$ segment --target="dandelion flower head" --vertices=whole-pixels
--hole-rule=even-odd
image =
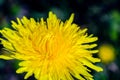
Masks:
[[[108,64],[114,61],[115,59],[115,50],[113,46],[109,44],[102,44],[99,48],[99,56],[101,60],[104,64]]]
[[[71,15],[69,19],[64,22],[57,18],[57,16],[51,12],[49,12],[49,16],[46,21],[42,18],[41,17],[40,21],[36,21],[32,18],[28,19],[29,18],[24,17],[21,19],[17,18],[17,22],[12,21],[12,25],[13,29],[5,28],[1,30],[0,31],[0,32],[3,36],[3,38],[0,38],[2,44],[5,50],[9,51],[9,55],[2,54],[0,57],[2,59],[8,60],[15,59],[20,60],[19,65],[20,66],[17,70],[16,72],[18,73],[22,73],[26,72],[24,79],[26,79],[31,76],[34,75],[37,80],[74,80],[73,76],[74,77],[80,80],[85,80],[85,79],[89,80],[93,80],[93,76],[90,73],[92,69],[98,71],[102,71],[102,68],[95,65],[93,63],[100,62],[100,58],[95,58],[94,59],[93,54],[98,52],[98,50],[93,50],[92,48],[96,47],[98,45],[92,42],[97,41],[97,37],[93,37],[93,35],[89,35],[86,33],[87,29],[81,29],[77,24],[71,23],[73,22],[74,14]]]

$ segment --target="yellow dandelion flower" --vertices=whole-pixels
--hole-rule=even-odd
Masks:
[[[83,80],[87,79],[88,80],[93,80],[93,76],[89,73],[92,69],[98,71],[102,71],[102,68],[95,65],[92,63],[99,62],[100,62],[100,59],[92,57],[93,54],[98,52],[98,50],[93,50],[91,49],[97,46],[97,44],[88,44],[97,40],[97,37],[93,37],[93,35],[88,35],[86,32],[87,29],[83,29],[83,30],[77,25],[73,23],[74,14],[72,14],[70,18],[65,23],[58,19],[56,15],[51,12],[49,12],[49,16],[45,22],[42,17],[40,21],[36,21],[32,18],[28,19],[25,16],[21,19],[17,18],[17,23],[13,21],[12,20],[12,25],[13,29],[5,28],[2,30],[0,30],[4,38],[0,38],[5,50],[10,51],[9,55],[1,55],[0,58],[8,60],[13,59],[21,60],[19,64],[20,68],[15,72],[20,73],[26,72],[24,79],[26,79],[32,75],[34,74],[35,78],[38,80],[73,80],[73,76],[78,79]]]
[[[102,44],[99,48],[99,56],[101,59],[103,63],[107,64],[115,60],[115,50],[113,46],[109,44]]]

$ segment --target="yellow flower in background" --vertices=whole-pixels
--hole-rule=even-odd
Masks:
[[[77,25],[73,23],[74,14],[72,14],[70,18],[65,23],[56,17],[56,15],[51,12],[49,12],[49,16],[45,22],[42,17],[40,21],[36,21],[32,18],[28,19],[24,17],[21,19],[17,18],[17,23],[13,21],[12,20],[12,25],[13,29],[5,28],[2,30],[0,30],[4,38],[0,38],[5,50],[10,51],[9,55],[0,55],[0,58],[8,60],[13,59],[21,60],[19,64],[20,68],[15,72],[20,73],[26,72],[24,79],[26,79],[34,74],[35,78],[38,80],[73,80],[73,76],[78,79],[83,80],[87,79],[88,80],[93,80],[93,76],[89,73],[92,69],[98,71],[102,71],[102,68],[95,65],[92,63],[99,62],[100,62],[100,59],[96,58],[93,57],[93,54],[98,52],[98,50],[93,50],[91,49],[97,46],[97,44],[88,44],[97,40],[97,37],[93,37],[93,35],[89,35],[86,33],[87,29],[82,29]]]
[[[113,61],[114,61],[115,57],[115,50],[113,46],[109,44],[104,44],[100,46],[99,49],[99,56],[101,59],[103,63],[107,64]]]

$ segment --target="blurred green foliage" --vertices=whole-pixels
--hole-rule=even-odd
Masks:
[[[113,41],[117,41],[119,37],[120,29],[120,13],[117,11],[113,11],[112,10],[110,23],[110,27],[109,30],[110,28],[109,35],[110,33],[110,37]]]

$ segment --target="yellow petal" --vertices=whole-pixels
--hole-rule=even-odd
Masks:
[[[17,69],[16,73],[22,73],[27,71],[27,67],[22,67],[18,69]]]
[[[8,56],[2,55],[0,55],[0,59],[10,60],[14,58]]]

